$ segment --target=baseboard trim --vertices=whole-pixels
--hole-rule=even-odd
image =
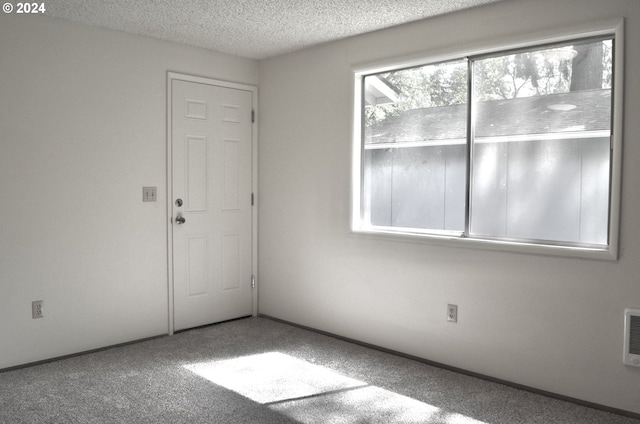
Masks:
[[[160,334],[162,335],[153,336],[112,345],[69,354],[54,357],[42,360],[35,361],[21,364],[4,368],[0,368],[0,374],[3,373],[15,370],[23,369],[59,361],[66,359],[82,356],[93,353],[104,351],[111,349],[135,344],[146,341],[169,336],[166,334]]]
[[[432,366],[465,375],[507,386],[551,398],[606,412],[634,419],[640,419],[640,414],[587,401],[543,390],[501,379],[441,363],[424,358],[408,354],[402,352],[372,344],[300,324],[264,314],[258,314],[259,317],[282,323],[313,332],[365,347],[419,362]]]
[[[44,364],[50,363],[66,359],[85,355],[134,344],[163,337],[168,337],[168,334],[160,334],[162,335],[153,336],[112,345],[97,348],[65,355],[58,356],[42,360],[35,361],[17,365],[4,368],[0,368],[0,373],[8,372],[14,370],[22,369]],[[227,322],[249,318],[251,315],[245,316],[215,323],[175,331],[174,334],[177,334],[211,326],[222,324]]]

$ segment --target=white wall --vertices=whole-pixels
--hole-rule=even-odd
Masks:
[[[640,184],[640,120],[640,3],[636,0],[510,0],[500,3],[365,35],[260,62],[260,173],[259,280],[261,313],[501,379],[640,414],[640,368],[624,367],[622,361],[624,307],[640,307],[640,199],[637,188]],[[620,260],[612,262],[447,247],[352,234],[349,230],[352,66],[390,58],[485,47],[541,32],[626,17],[626,82]],[[459,304],[459,323],[446,322],[446,303]]]
[[[0,368],[168,333],[166,214],[166,71],[175,71],[250,84],[257,84],[257,62],[176,44],[100,29],[41,16],[0,14]],[[158,202],[142,203],[142,186],[157,186]],[[44,300],[44,318],[33,320],[31,316],[31,300]]]

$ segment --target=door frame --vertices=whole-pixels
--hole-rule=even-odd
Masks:
[[[173,257],[173,174],[172,151],[173,144],[172,135],[172,81],[178,80],[252,92],[252,151],[251,155],[252,169],[251,183],[252,187],[252,232],[251,260],[252,268],[251,272],[255,285],[252,289],[252,315],[256,316],[258,312],[258,295],[257,274],[258,262],[257,258],[258,246],[258,192],[258,121],[257,117],[258,95],[258,90],[256,86],[173,72],[169,71],[167,75],[167,149],[166,153],[167,167],[166,193],[167,221],[167,265],[168,287],[168,334],[172,335],[174,331],[174,290]]]

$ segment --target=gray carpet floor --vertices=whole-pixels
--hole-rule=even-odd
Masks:
[[[637,420],[554,399],[453,372],[316,333],[265,318],[249,318],[192,330],[169,337],[163,337],[25,368],[0,373],[0,423],[336,423],[429,423],[458,424],[539,423],[640,424]]]

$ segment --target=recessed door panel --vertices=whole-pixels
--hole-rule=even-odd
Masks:
[[[207,102],[200,100],[189,99],[185,99],[185,117],[192,119],[198,119],[207,120]]]
[[[223,290],[229,290],[238,289],[240,286],[240,239],[239,234],[225,234],[223,238]]]
[[[223,189],[223,208],[227,210],[237,210],[239,207],[239,201],[240,189],[239,185],[240,181],[240,140],[224,140],[223,145],[224,164]]]
[[[188,297],[196,296],[206,294],[207,290],[207,286],[206,282],[207,278],[207,249],[206,236],[192,236],[187,239],[187,269],[188,291]]]
[[[205,211],[207,207],[207,141],[205,137],[188,136],[186,139],[186,162],[185,166],[186,180],[186,209],[189,211]]]

